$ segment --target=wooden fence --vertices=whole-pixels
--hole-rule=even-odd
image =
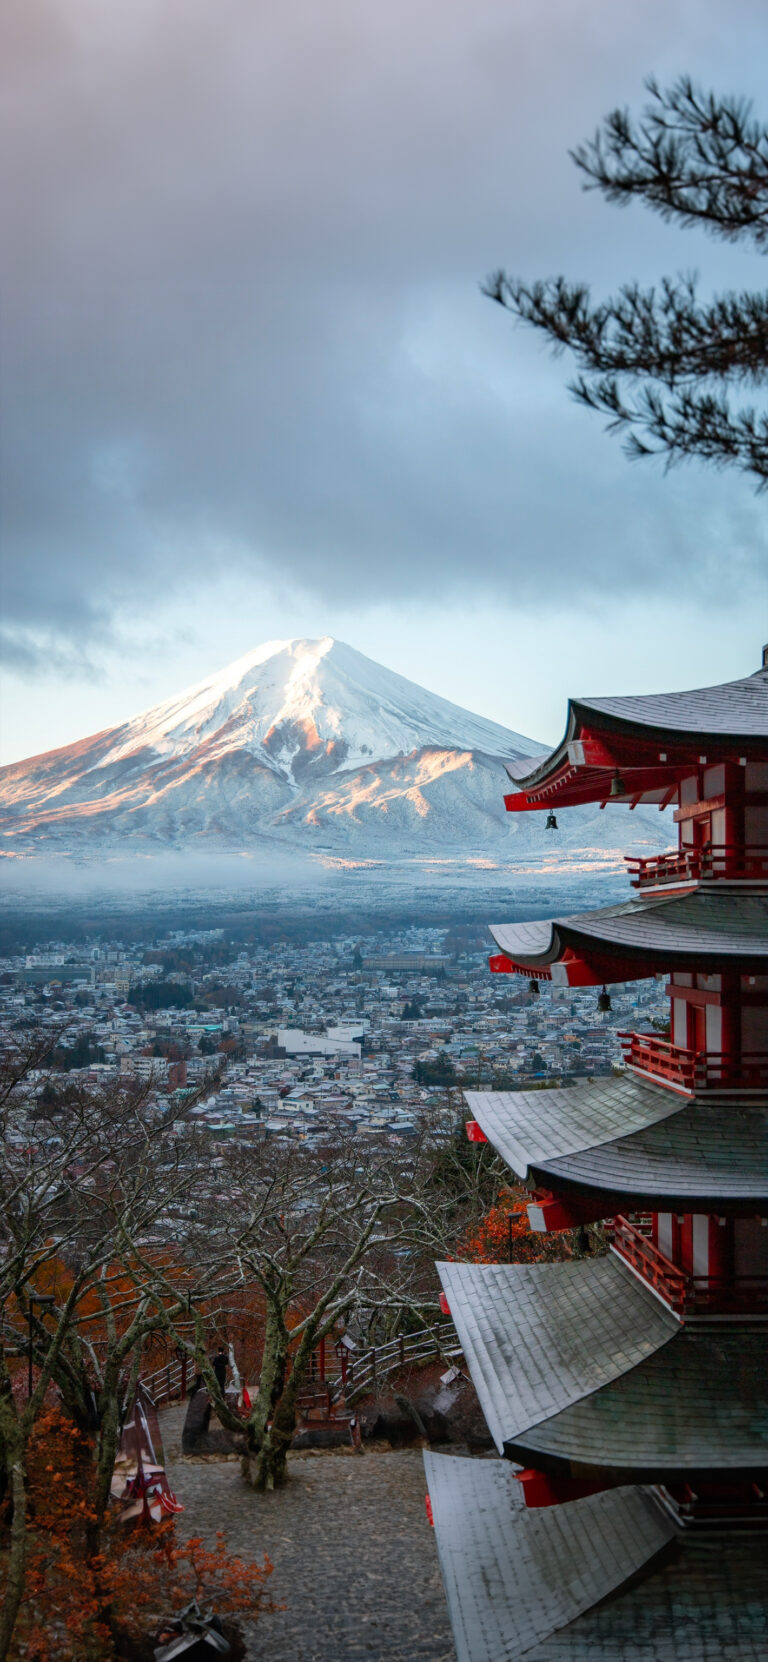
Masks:
[[[383,1345],[370,1347],[358,1353],[350,1351],[340,1358],[333,1346],[325,1366],[324,1377],[332,1401],[343,1399],[348,1404],[371,1392],[375,1392],[394,1373],[408,1366],[418,1366],[436,1359],[444,1360],[447,1368],[456,1363],[462,1352],[453,1321],[445,1320],[432,1327],[398,1337]],[[151,1374],[142,1378],[142,1383],[157,1407],[186,1397],[195,1370],[187,1357],[171,1361]]]

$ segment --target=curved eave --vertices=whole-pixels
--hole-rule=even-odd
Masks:
[[[622,1481],[650,1481],[694,1471],[727,1472],[758,1470],[768,1465],[768,1388],[765,1375],[765,1336],[762,1329],[743,1325],[718,1330],[682,1329],[671,1342],[634,1368],[507,1445],[507,1452],[514,1458],[558,1462],[571,1470],[596,1465],[607,1468]]]
[[[662,1089],[647,1086],[630,1076],[552,1089],[543,1097],[541,1092],[494,1092],[468,1091],[463,1094],[470,1113],[499,1155],[524,1182],[533,1169],[546,1162],[595,1151],[678,1115],[683,1111],[681,1102]]]
[[[438,1272],[488,1427],[501,1454],[508,1444],[640,1363],[670,1341],[679,1329],[678,1321],[614,1254],[601,1259],[531,1266],[438,1263]]]
[[[691,890],[671,895],[642,897],[592,912],[535,923],[490,925],[490,933],[511,967],[524,971],[546,971],[560,985],[590,984],[588,979],[577,979],[579,963],[591,968],[592,981],[626,978],[614,969],[628,966],[627,980],[636,963],[638,977],[666,968],[701,969],[704,964],[731,963],[737,957],[744,973],[760,973],[768,960],[768,898],[761,896],[737,896]],[[491,967],[501,971],[507,966],[497,961]],[[562,973],[554,975],[553,966],[562,966]]]
[[[595,1606],[615,1612],[625,1587],[668,1557],[676,1532],[669,1518],[644,1490],[612,1491],[567,1505],[530,1512],[524,1504],[520,1485],[506,1462],[467,1459],[424,1451],[424,1463],[440,1563],[458,1662],[509,1662],[522,1658],[552,1657],[552,1637],[564,1662],[591,1654],[578,1643],[579,1628]],[[625,1653],[614,1645],[611,1656],[617,1662]],[[570,1634],[577,1636],[575,1650],[567,1642]]]
[[[711,1102],[674,1100],[667,1091],[628,1075],[549,1091],[544,1098],[540,1092],[466,1092],[465,1097],[470,1113],[501,1158],[524,1183],[578,1197],[604,1197],[603,1216],[632,1202],[637,1210],[646,1202],[654,1209],[676,1208],[711,1210],[718,1206],[747,1213],[768,1203],[768,1106],[754,1107],[726,1099]]]
[[[586,1662],[627,1662],[642,1657],[658,1662],[700,1662],[727,1654],[730,1662],[756,1662],[768,1654],[768,1593],[765,1574],[765,1541],[761,1534],[733,1531],[714,1542],[693,1531],[683,1537],[646,1489],[618,1488],[566,1504],[528,1511],[520,1499],[520,1484],[507,1463],[425,1452],[424,1460],[441,1568],[459,1662]]]
[[[507,765],[507,772],[515,790],[504,799],[510,812],[609,800],[617,772],[625,789],[619,801],[667,804],[675,798],[680,780],[698,766],[768,759],[768,675],[761,671],[745,680],[683,694],[606,699],[569,699],[565,735],[548,755],[535,758],[533,768],[524,758]]]
[[[531,1266],[509,1265],[438,1264],[438,1271],[482,1410],[499,1452],[535,1467],[541,1458],[559,1462],[576,1477],[586,1466],[653,1481],[685,1471],[740,1471],[768,1466],[768,1378],[765,1371],[765,1329],[746,1320],[715,1329],[683,1327],[614,1254],[604,1258]]]

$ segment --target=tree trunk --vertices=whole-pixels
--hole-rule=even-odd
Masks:
[[[283,1474],[275,1483],[268,1452],[274,1427],[284,1393],[288,1362],[289,1335],[282,1310],[270,1302],[268,1306],[264,1346],[258,1391],[247,1426],[247,1446],[242,1465],[243,1475],[252,1486],[259,1489],[274,1488],[284,1481],[284,1459]]]
[[[243,1462],[243,1472],[254,1489],[264,1491],[281,1487],[287,1480],[287,1456],[296,1430],[296,1404],[299,1387],[306,1372],[305,1367],[301,1378],[295,1365],[289,1380],[278,1401],[271,1424],[265,1430],[259,1447],[247,1452]]]
[[[87,1526],[87,1536],[89,1551],[94,1554],[98,1553],[104,1517],[108,1505],[119,1439],[119,1405],[116,1386],[101,1391],[99,1395],[100,1421],[97,1438],[94,1508],[95,1518]]]
[[[27,1532],[27,1494],[24,1440],[18,1427],[11,1431],[6,1427],[4,1432],[12,1508],[12,1517],[3,1606],[0,1612],[0,1662],[5,1662],[9,1652],[25,1586],[28,1537]]]
[[[311,1356],[318,1338],[319,1323],[313,1323],[304,1333],[295,1355],[289,1377],[276,1397],[271,1422],[264,1427],[259,1443],[249,1447],[243,1460],[242,1473],[253,1488],[262,1491],[281,1487],[287,1480],[287,1457],[296,1429],[296,1407],[299,1392],[307,1377]],[[283,1357],[282,1380],[286,1381],[287,1347]],[[287,1342],[288,1336],[287,1329],[282,1327]]]

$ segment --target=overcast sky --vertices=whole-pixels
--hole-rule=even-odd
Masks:
[[[567,153],[614,104],[642,104],[644,76],[690,74],[719,90],[749,94],[767,121],[768,7],[760,0],[647,0],[640,6],[567,0],[259,0],[5,0],[0,19],[4,88],[0,117],[2,182],[3,756],[6,761],[82,737],[176,691],[268,638],[332,633],[417,681],[537,738],[559,736],[567,692],[636,691],[722,679],[754,670],[768,629],[768,504],[743,477],[633,465],[566,392],[568,369],[480,294],[481,279],[500,263],[525,277],[564,272],[604,293],[623,279],[699,267],[708,285],[766,284],[761,260],[662,225],[640,207],[624,213],[583,191]]]

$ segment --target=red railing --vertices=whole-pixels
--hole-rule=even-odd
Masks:
[[[649,1076],[657,1082],[686,1094],[692,1094],[708,1090],[755,1090],[768,1088],[768,1051],[729,1053],[688,1049],[674,1044],[654,1034],[627,1032],[619,1032],[626,1067]]]
[[[750,882],[768,882],[768,845],[753,845],[721,844],[699,849],[679,849],[667,852],[655,857],[625,856],[632,885],[637,888],[667,884],[688,883],[720,879]]]
[[[649,1222],[642,1226],[634,1225],[621,1215],[614,1218],[611,1232],[613,1248],[662,1298],[676,1312],[681,1313],[684,1307],[688,1288],[688,1277],[660,1252],[646,1231],[650,1226]]]
[[[339,1356],[334,1346],[320,1371],[307,1380],[307,1393],[321,1395],[334,1404],[340,1395],[345,1394],[347,1403],[379,1385],[400,1368],[419,1365],[435,1359],[453,1363],[463,1355],[453,1322],[440,1317],[432,1327],[399,1337],[380,1346]],[[195,1375],[193,1364],[185,1357],[169,1362],[141,1381],[157,1407],[185,1398]]]
[[[650,1218],[632,1223],[621,1215],[613,1219],[610,1231],[614,1250],[651,1286],[677,1315],[727,1314],[768,1315],[768,1276],[747,1275],[734,1277],[689,1275],[670,1261],[654,1243],[650,1234]]]

